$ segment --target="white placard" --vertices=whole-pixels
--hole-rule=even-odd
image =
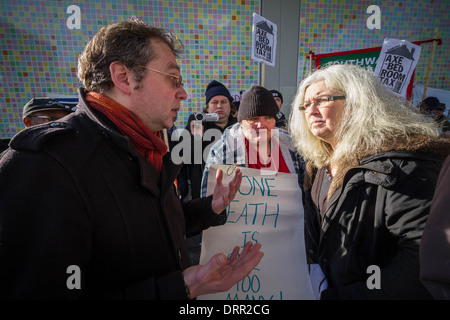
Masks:
[[[197,299],[240,300],[279,300],[314,299],[307,268],[304,239],[304,214],[301,192],[296,174],[280,173],[267,174],[261,175],[261,171],[256,169],[240,168],[243,174],[243,179],[239,190],[227,210],[227,222],[224,226],[211,227],[203,232],[201,249],[200,264],[205,264],[211,257],[220,252],[229,256],[235,246],[243,247],[247,241],[258,242],[264,255],[261,261],[251,273],[235,285],[227,292],[201,296]],[[230,166],[224,165],[211,165],[208,178],[207,195],[211,194],[214,188],[216,172],[219,168],[224,171],[224,184],[228,183],[234,175],[228,176],[227,171]]]
[[[265,63],[271,66],[275,66],[276,49],[277,41],[277,26],[273,23],[263,17],[255,13],[253,15],[252,40],[252,49],[251,58],[256,61],[260,62]]]
[[[414,71],[417,65],[420,55],[421,47],[405,40],[402,40],[386,38],[383,43],[382,49],[374,72],[385,86],[389,88],[398,95],[406,98],[407,89]]]

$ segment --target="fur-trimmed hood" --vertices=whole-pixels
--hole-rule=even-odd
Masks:
[[[337,163],[338,170],[333,179],[328,194],[328,199],[342,184],[345,176],[349,169],[357,167],[363,167],[371,168],[370,163],[377,159],[390,158],[414,158],[428,156],[426,157],[440,158],[443,162],[450,153],[450,137],[446,136],[442,136],[435,138],[424,136],[416,136],[397,140],[387,143],[374,152],[370,151],[365,153],[357,154],[342,159]],[[311,162],[307,162],[304,184],[305,190],[312,188],[313,178],[318,169]]]

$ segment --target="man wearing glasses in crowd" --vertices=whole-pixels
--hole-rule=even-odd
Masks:
[[[51,98],[43,97],[41,98],[33,98],[24,105],[23,111],[23,115],[22,119],[25,126],[28,127],[57,120],[62,118],[70,113],[74,111],[70,105],[64,104]]]
[[[65,104],[50,98],[44,97],[40,98],[33,98],[24,105],[23,111],[23,115],[22,120],[25,127],[28,127],[57,120],[62,118],[75,110],[75,105]],[[0,139],[0,153],[9,148],[10,137],[4,139]]]
[[[109,25],[103,28],[93,37],[79,57],[78,76],[84,87],[80,89],[77,111],[61,120],[26,129],[13,138],[9,149],[0,157],[0,240],[0,299],[93,299],[186,299],[209,293],[225,291],[248,274],[259,262],[263,255],[258,244],[248,243],[240,253],[237,245],[228,259],[223,253],[218,253],[205,265],[191,266],[185,237],[209,227],[225,223],[227,206],[235,196],[243,177],[239,171],[229,185],[222,185],[223,172],[218,172],[214,195],[182,203],[178,197],[174,183],[180,168],[173,163],[160,132],[172,126],[183,101],[187,98],[176,59],[182,48],[176,39],[164,29],[150,26],[135,19]]]

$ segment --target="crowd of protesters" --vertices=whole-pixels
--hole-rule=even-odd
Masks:
[[[445,105],[435,98],[427,98],[415,109],[385,87],[366,69],[350,65],[339,65],[317,70],[301,81],[287,117],[281,111],[283,97],[280,91],[256,85],[246,88],[242,100],[236,103],[225,85],[214,79],[206,87],[204,103],[197,113],[215,115],[214,121],[201,121],[192,113],[185,128],[189,133],[190,160],[178,165],[172,160],[171,151],[177,144],[168,145],[163,132],[172,129],[183,100],[188,99],[177,60],[184,46],[166,30],[133,19],[104,26],[88,43],[78,60],[78,77],[82,84],[76,111],[50,98],[33,98],[24,106],[23,121],[26,128],[1,147],[0,159],[0,299],[192,299],[204,294],[226,291],[243,278],[263,259],[262,244],[248,242],[241,252],[237,246],[229,257],[219,252],[206,265],[192,265],[186,238],[227,222],[226,210],[239,188],[242,178],[239,168],[230,184],[222,184],[223,172],[218,171],[213,195],[206,195],[209,167],[214,164],[226,164],[232,151],[232,165],[296,174],[302,191],[305,219],[305,246],[308,264],[320,273],[327,285],[320,288],[320,299],[450,299],[449,185],[450,123],[443,113]],[[377,265],[381,272],[381,290],[367,287],[367,267]],[[68,278],[72,271],[80,274],[81,283],[74,282],[79,290],[71,290]],[[217,130],[216,140],[202,140],[209,130]],[[199,150],[201,163],[193,161]]]

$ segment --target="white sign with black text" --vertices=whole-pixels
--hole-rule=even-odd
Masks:
[[[261,174],[260,170],[240,167],[243,176],[240,188],[227,210],[227,223],[221,226],[212,227],[203,231],[200,264],[205,264],[211,257],[220,252],[229,255],[235,246],[243,247],[246,242],[260,243],[264,257],[251,273],[226,292],[201,296],[197,299],[226,300],[305,300],[315,299],[307,267],[304,237],[304,214],[301,189],[298,184],[298,178],[296,174],[274,172]],[[211,194],[214,190],[215,178],[218,169],[222,169],[224,173],[224,186],[233,177],[226,174],[231,166],[221,165],[212,165],[209,172],[207,194]]]
[[[378,77],[384,86],[386,86],[399,96],[406,98],[407,89],[419,59],[421,51],[421,47],[405,40],[402,40],[386,38],[383,43],[382,49],[374,72]]]
[[[251,57],[253,60],[267,64],[271,66],[275,66],[276,49],[277,41],[277,26],[273,23],[259,15],[255,13],[253,15],[252,42],[252,52]]]

